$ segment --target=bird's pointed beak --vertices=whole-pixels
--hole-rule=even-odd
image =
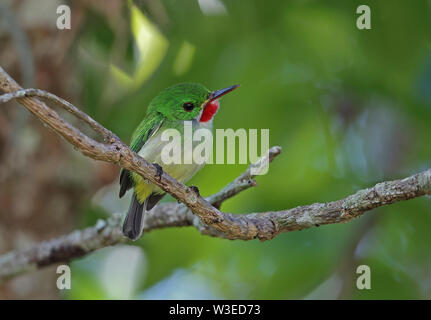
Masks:
[[[211,92],[208,97],[208,101],[206,102],[210,102],[219,98],[232,91],[238,87],[240,86],[238,85],[234,85],[223,89]]]

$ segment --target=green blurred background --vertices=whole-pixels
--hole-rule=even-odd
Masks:
[[[0,35],[0,64],[17,79],[69,99],[127,142],[145,113],[149,101],[166,86],[185,81],[201,82],[213,90],[239,83],[242,87],[223,99],[214,123],[216,128],[270,128],[270,145],[280,145],[284,152],[271,163],[269,174],[257,178],[258,186],[242,193],[223,204],[222,210],[237,213],[277,210],[308,204],[336,200],[381,181],[405,177],[431,167],[431,23],[430,1],[290,1],[228,0],[102,1],[68,1],[72,11],[72,29],[62,31],[55,29],[55,7],[63,2],[51,0],[29,1],[6,1],[9,13],[22,28],[33,58],[34,72],[22,71],[17,42],[4,19]],[[55,269],[48,269],[12,280],[0,289],[0,297],[87,299],[184,299],[431,299],[431,253],[430,249],[431,203],[429,196],[377,209],[347,224],[329,225],[281,235],[270,241],[231,241],[204,236],[191,227],[159,230],[146,233],[139,241],[104,249],[72,263],[72,290],[59,293],[55,287]],[[2,166],[6,166],[8,138],[21,136],[12,146],[29,144],[34,162],[42,158],[51,165],[33,183],[33,187],[51,191],[58,199],[33,197],[43,203],[21,210],[26,213],[11,218],[5,208],[12,210],[23,197],[13,198],[1,210],[0,253],[94,224],[97,220],[127,209],[129,199],[118,201],[118,168],[84,158],[16,105],[12,106],[2,112],[0,120],[13,120],[32,129],[2,132]],[[216,192],[245,169],[246,165],[207,165],[190,183],[198,186],[203,196]],[[364,263],[371,268],[371,290],[357,290],[355,269]],[[356,9],[362,3],[371,7],[371,30],[358,30]],[[12,177],[27,183],[23,174]],[[41,153],[50,155],[48,161]]]

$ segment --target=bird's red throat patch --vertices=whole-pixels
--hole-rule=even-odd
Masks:
[[[218,100],[214,100],[208,103],[207,103],[202,113],[200,120],[200,122],[207,122],[211,120],[213,118],[217,111],[220,105],[219,104]]]

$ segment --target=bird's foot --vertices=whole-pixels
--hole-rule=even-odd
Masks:
[[[189,189],[192,189],[194,191],[196,195],[200,197],[200,193],[198,187],[193,185],[189,187],[191,188]]]
[[[161,181],[161,177],[163,174],[163,169],[159,164],[155,163],[151,164],[156,168],[157,172],[156,177],[157,177],[159,181]]]
[[[197,187],[193,185],[188,188],[196,195],[194,196],[200,197],[200,193],[198,187]],[[183,202],[179,200],[178,201],[177,199],[177,203],[180,204]]]

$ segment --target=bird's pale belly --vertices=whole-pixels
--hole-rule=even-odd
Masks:
[[[165,172],[177,180],[181,182],[185,183],[193,177],[206,163],[198,164],[174,164],[176,163],[165,164],[162,160],[161,154],[163,149],[168,143],[173,143],[171,142],[161,141],[161,133],[155,135],[148,140],[138,154],[149,162],[159,164]],[[139,175],[132,173],[132,176],[135,184],[134,191],[139,201],[143,203],[148,196],[152,193],[163,193],[165,192],[155,185],[145,180]],[[183,163],[184,141],[182,144],[177,150],[181,150],[181,160]],[[196,144],[196,141],[191,143]]]

